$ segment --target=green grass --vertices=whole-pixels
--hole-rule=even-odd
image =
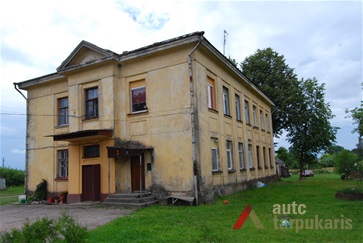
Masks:
[[[141,209],[125,217],[117,219],[110,223],[90,231],[87,242],[363,242],[363,201],[343,201],[335,198],[335,191],[349,184],[354,184],[354,181],[342,181],[337,174],[323,174],[298,181],[297,176],[267,185],[267,187],[252,189],[217,199],[215,204],[203,205],[195,207],[187,206],[154,206]],[[316,224],[317,229],[301,229],[297,231],[294,224],[288,229],[275,228],[274,217],[278,217],[278,227],[285,215],[273,215],[274,204],[290,204],[294,202],[306,205],[306,213],[303,215],[291,213],[288,217],[296,220],[311,221],[318,217],[324,229],[319,229],[320,225]],[[232,230],[233,226],[249,202],[265,229],[256,229],[250,217],[245,222],[242,228],[238,230]],[[327,221],[336,219],[336,226],[331,226],[337,229],[325,229]],[[348,226],[345,220],[351,220],[352,229],[343,229]],[[228,200],[230,204],[224,205],[222,200]]]
[[[8,188],[5,190],[1,190],[0,193],[0,205],[10,204],[11,203],[18,202],[18,195],[22,195],[24,192],[24,186],[19,186],[15,187],[12,187]]]

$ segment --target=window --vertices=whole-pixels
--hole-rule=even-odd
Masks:
[[[260,156],[259,151],[260,153],[260,147],[258,146],[256,146],[256,151],[257,161],[258,169],[262,169],[262,167],[260,165]]]
[[[98,118],[98,88],[93,88],[91,89],[87,89],[86,92],[86,119]]]
[[[274,167],[272,163],[271,156],[271,148],[268,148],[268,158],[270,166],[270,168],[273,168]]]
[[[253,168],[253,164],[252,151],[252,146],[250,143],[248,146],[248,154],[249,164],[250,168]]]
[[[132,88],[131,91],[131,109],[132,113],[135,113],[147,111],[146,100],[146,90],[145,86],[141,86],[143,87]]]
[[[227,140],[227,158],[228,168],[229,170],[233,170],[233,155],[232,146],[232,142]]]
[[[241,169],[245,169],[244,158],[243,147],[243,143],[238,143],[239,160],[240,168]]]
[[[213,148],[211,149],[212,161],[212,171],[218,171],[219,169],[218,155],[218,151],[217,148]]]
[[[264,124],[263,117],[263,113],[261,109],[260,112],[260,123],[261,129],[265,130],[264,129]]]
[[[208,78],[207,90],[208,94],[208,108],[216,110],[216,105],[215,88],[215,80],[209,77]]]
[[[224,87],[223,88],[223,95],[224,111],[224,115],[228,115],[229,117],[230,113],[229,100],[229,92],[228,88]]]
[[[66,97],[58,99],[58,125],[67,125],[68,123],[68,97]]]
[[[249,103],[246,99],[245,102],[245,109],[246,123],[249,124],[250,124],[250,114],[249,107]]]
[[[241,121],[241,110],[240,103],[240,99],[239,95],[235,94],[235,98],[236,114],[236,119],[239,121]]]
[[[258,127],[257,122],[257,109],[255,105],[253,105],[253,112],[254,126],[257,127]]]
[[[267,148],[263,147],[263,157],[265,168],[266,170],[268,168],[268,164],[266,158],[266,149]]]
[[[268,114],[265,115],[266,119],[266,129],[269,133],[270,130],[270,127],[269,118]]]
[[[68,177],[68,150],[59,150],[57,151],[58,169],[58,177],[65,178],[63,177]]]
[[[100,149],[99,145],[92,145],[88,146],[84,146],[84,156],[82,157],[86,158],[90,158],[99,157],[100,155]]]

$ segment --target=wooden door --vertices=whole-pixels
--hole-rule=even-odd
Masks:
[[[100,188],[101,190],[100,183],[100,165],[98,164],[96,165],[86,165],[82,166],[82,192],[81,201],[99,201],[100,199]]]
[[[142,155],[141,158],[141,169],[140,166],[140,156],[132,156],[131,159],[131,169],[132,191],[135,192],[137,191],[138,193],[140,190],[140,182],[142,185],[142,191],[146,190],[145,189],[145,172],[144,159]]]

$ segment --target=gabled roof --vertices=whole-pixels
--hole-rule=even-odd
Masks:
[[[78,66],[81,65],[93,63],[98,61],[102,61],[109,60],[113,59],[117,61],[119,59],[119,55],[109,50],[104,49],[84,40],[79,43],[79,44],[72,52],[62,63],[57,69],[58,72],[64,71],[70,68],[73,68]]]

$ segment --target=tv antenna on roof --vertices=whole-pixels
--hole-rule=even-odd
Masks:
[[[226,30],[224,30],[224,37],[223,50],[223,55],[225,55],[225,49],[226,41],[226,37],[228,34]]]

